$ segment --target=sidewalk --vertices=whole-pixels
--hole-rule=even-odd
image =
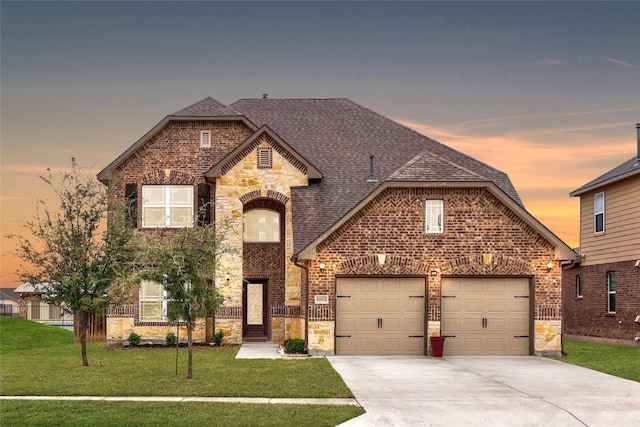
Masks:
[[[115,396],[0,396],[0,400],[45,400],[68,401],[123,401],[146,402],[171,402],[228,403],[278,404],[296,404],[319,405],[342,405],[359,406],[358,402],[352,398],[262,398],[240,397],[188,397],[166,396],[127,396],[123,397]]]

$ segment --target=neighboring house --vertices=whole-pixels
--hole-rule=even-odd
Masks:
[[[528,212],[506,174],[346,99],[243,99],[227,106],[209,97],[166,117],[97,175],[102,182],[113,184],[118,194],[137,203],[137,226],[140,230],[186,226],[201,206],[208,207],[206,220],[227,217],[237,225],[228,240],[239,256],[223,258],[216,284],[226,299],[213,321],[202,322],[194,336],[202,342],[221,329],[228,344],[258,339],[281,342],[289,338],[304,338],[310,354],[428,354],[429,335],[438,329],[446,337],[446,354],[522,354],[558,355],[561,349],[561,261],[575,260],[575,253]],[[107,343],[123,344],[132,331],[148,340],[162,341],[171,327],[164,318],[165,297],[160,284],[140,283],[134,290],[131,304],[112,308],[107,315]]]
[[[640,124],[637,124],[637,155],[618,166],[570,193],[574,197],[580,197],[580,256],[574,265],[564,271],[564,281],[565,333],[573,335],[632,340],[640,335],[640,262]]]
[[[12,288],[0,288],[0,316],[10,316],[17,317],[19,313],[19,305],[14,292]]]
[[[74,325],[74,318],[72,314],[66,312],[59,307],[48,303],[41,296],[46,293],[46,286],[35,286],[30,283],[24,283],[18,287],[13,291],[20,296],[19,307],[20,305],[20,317],[29,320],[61,327],[72,330]]]

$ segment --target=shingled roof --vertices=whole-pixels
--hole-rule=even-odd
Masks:
[[[240,114],[227,106],[210,97],[208,97],[200,101],[182,109],[171,115],[174,116],[180,116],[199,117],[208,116],[215,117],[238,116]]]
[[[576,196],[603,186],[626,178],[635,175],[640,174],[640,160],[636,157],[634,157],[605,173],[570,193],[570,196]]]
[[[230,108],[242,114],[259,127],[266,124],[283,139],[323,173],[323,180],[308,187],[293,188],[292,199],[295,244],[295,253],[299,252],[350,211],[382,183],[388,180],[414,182],[492,182],[517,204],[523,206],[522,202],[507,175],[481,162],[416,132],[347,99],[242,99],[232,104]],[[374,174],[379,181],[368,183],[370,154],[374,155]]]

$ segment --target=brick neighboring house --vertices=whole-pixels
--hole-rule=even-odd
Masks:
[[[210,218],[233,218],[238,227],[228,240],[241,256],[223,258],[216,285],[227,299],[211,323],[202,321],[195,338],[206,341],[214,331],[223,330],[226,343],[237,344],[252,338],[281,342],[289,338],[304,338],[310,354],[429,354],[429,334],[438,329],[446,337],[446,354],[523,354],[558,355],[561,349],[561,261],[575,260],[575,253],[528,212],[506,174],[346,99],[242,99],[228,106],[208,97],[165,118],[97,175],[102,182],[114,182],[118,195],[134,197],[138,206],[137,228],[181,226],[185,221],[175,214],[182,211],[192,216],[203,203],[211,202]],[[162,316],[162,290],[155,284],[142,283],[134,292],[132,303],[109,311],[107,322],[107,342],[122,343],[133,330],[147,339],[162,341],[169,328]]]
[[[574,265],[564,271],[564,299],[565,332],[572,335],[624,340],[632,340],[640,335],[640,324],[636,320],[640,313],[640,125],[637,123],[637,155],[625,162],[570,193],[574,197],[580,197],[580,256]]]

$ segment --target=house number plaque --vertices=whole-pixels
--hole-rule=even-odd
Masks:
[[[315,295],[314,298],[314,303],[317,304],[322,304],[326,305],[329,304],[329,299],[328,295]]]

